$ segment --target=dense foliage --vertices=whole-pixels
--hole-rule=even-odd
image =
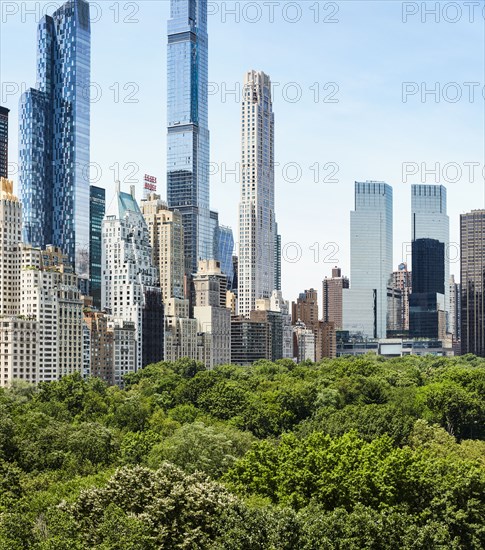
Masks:
[[[248,550],[259,549],[472,549],[485,548],[485,360],[470,356],[453,358],[415,357],[388,360],[369,356],[298,365],[286,360],[275,363],[261,361],[248,368],[226,366],[208,371],[192,360],[155,364],[127,377],[125,390],[107,386],[99,380],[71,376],[36,388],[20,383],[0,392],[0,550],[122,549],[127,550],[174,549]]]

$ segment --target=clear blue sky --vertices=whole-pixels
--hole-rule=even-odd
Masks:
[[[433,175],[422,174],[421,163],[431,168],[439,162],[439,181],[447,187],[452,242],[459,242],[459,213],[484,206],[484,129],[485,37],[484,0],[477,1],[472,23],[468,7],[462,2],[440,2],[440,16],[423,13],[422,2],[376,1],[345,1],[336,3],[312,0],[298,2],[209,2],[209,54],[211,158],[218,168],[211,181],[211,206],[219,211],[221,223],[232,226],[237,237],[239,182],[234,175],[221,173],[236,169],[240,156],[240,105],[234,95],[224,95],[222,90],[239,86],[246,69],[265,70],[275,83],[274,106],[276,125],[276,190],[277,216],[286,256],[283,260],[283,289],[286,298],[292,300],[305,288],[321,288],[321,281],[337,260],[345,273],[349,272],[349,213],[353,206],[353,181],[370,179],[387,181],[394,188],[394,264],[401,262],[403,243],[410,241],[410,183],[435,183]],[[91,159],[101,167],[99,184],[106,187],[109,198],[113,194],[114,171],[109,168],[118,163],[122,182],[133,174],[140,197],[144,172],[158,176],[160,193],[165,196],[166,130],[166,22],[169,15],[169,1],[92,2],[92,68],[93,92],[102,96],[91,107]],[[25,12],[32,10],[52,12],[61,2],[4,2],[0,6],[1,13],[0,53],[1,103],[11,109],[10,159],[17,160],[17,106],[21,87],[35,85],[36,35],[37,16]],[[416,163],[419,172],[403,181],[402,164]],[[429,94],[422,103],[422,83],[433,89],[439,83],[439,101]],[[463,163],[479,163],[472,184],[468,180],[468,167]],[[402,97],[403,82],[408,82],[409,95],[404,103]],[[296,243],[301,251],[300,261],[290,262],[299,249],[287,243]],[[335,164],[339,167],[333,183],[328,181]],[[459,263],[453,263],[450,272],[459,275]],[[456,167],[456,163],[463,176],[455,181]],[[314,243],[319,243],[320,253],[316,259]],[[403,23],[403,10],[410,13]],[[474,92],[474,101],[470,102],[470,89]],[[325,96],[338,102],[324,102]],[[427,2],[428,10],[437,2]],[[460,91],[463,98],[454,101]],[[320,102],[315,102],[318,89]]]

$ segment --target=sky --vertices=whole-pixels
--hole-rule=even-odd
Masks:
[[[233,227],[236,241],[240,184],[238,170],[240,159],[240,96],[244,72],[253,69],[265,71],[272,78],[275,121],[275,161],[276,215],[282,239],[282,283],[285,299],[295,300],[301,291],[313,287],[321,293],[321,282],[337,264],[347,276],[350,270],[350,212],[353,208],[354,181],[377,180],[391,184],[394,196],[394,266],[405,260],[410,236],[410,187],[414,182],[446,185],[450,220],[451,272],[459,278],[459,213],[485,207],[485,0],[462,2],[339,1],[314,0],[295,2],[269,1],[209,1],[209,121],[211,136],[211,207],[219,212],[220,223]],[[114,193],[114,179],[119,178],[124,189],[134,184],[141,199],[144,173],[157,176],[159,193],[166,198],[166,34],[169,0],[91,2],[92,35],[91,182],[106,188],[108,204]],[[36,26],[43,13],[52,13],[62,1],[1,1],[0,6],[0,104],[11,109],[9,153],[12,179],[16,182],[18,99],[26,87],[35,86]]]

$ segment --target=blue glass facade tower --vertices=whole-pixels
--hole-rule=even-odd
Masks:
[[[101,282],[102,240],[102,224],[105,214],[106,206],[105,189],[93,186],[90,189],[90,286],[90,294],[93,299],[93,304],[99,309],[101,306]]]
[[[207,23],[207,0],[171,0],[171,18],[168,23],[168,94],[167,117],[168,121],[167,156],[167,195],[169,208],[180,210],[184,229],[185,253],[191,273],[196,273],[198,259],[213,259],[214,247],[214,237],[209,208],[209,154],[208,105],[208,46]]]
[[[351,243],[351,265],[350,288],[343,291],[343,318],[344,330],[370,338],[385,338],[387,333],[387,290],[393,263],[393,200],[392,187],[385,182],[368,181],[364,182],[355,182],[355,208],[350,215]]]
[[[90,153],[89,149],[90,123],[90,26],[89,5],[86,0],[69,0],[50,16],[44,16],[38,24],[37,89],[28,89],[20,99],[19,134],[20,189],[24,215],[23,240],[37,247],[44,247],[49,244],[59,246],[69,257],[79,277],[85,279],[89,278],[90,246],[89,214],[90,196],[89,175]]]
[[[8,109],[0,105],[0,177],[8,178],[8,117],[9,109]]]
[[[221,266],[221,270],[227,277],[228,283],[227,288],[231,289],[233,284],[234,274],[233,258],[234,246],[234,240],[232,228],[225,226],[219,226],[218,233],[218,256]]]

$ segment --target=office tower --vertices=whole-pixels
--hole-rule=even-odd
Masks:
[[[21,199],[24,211],[23,240],[35,247],[45,248],[49,244],[57,246],[66,252],[78,276],[83,279],[89,279],[89,211],[90,201],[89,178],[90,150],[90,20],[89,5],[86,0],[69,0],[50,16],[44,16],[38,24],[37,89],[30,88],[21,97],[19,109],[19,154]]]
[[[398,270],[392,273],[389,285],[392,289],[397,289],[401,291],[401,303],[400,307],[401,313],[401,319],[400,326],[402,331],[409,331],[409,297],[412,291],[412,272],[408,270],[407,263],[404,262],[398,265]]]
[[[450,271],[449,252],[449,218],[447,214],[447,194],[445,186],[439,185],[424,185],[420,184],[411,186],[412,234],[412,241],[423,238],[436,240],[444,244],[445,258],[445,267],[443,284],[445,300],[445,308],[447,319],[447,325],[450,323],[448,319],[450,307],[449,288]]]
[[[336,335],[335,322],[319,320],[314,327],[315,343],[315,361],[319,361],[325,358],[336,358]]]
[[[236,316],[231,318],[231,363],[243,366],[250,366],[256,361],[262,359],[266,359],[270,360],[271,352],[269,344],[270,340],[269,335],[270,328],[268,322],[264,321],[258,321],[240,316]]]
[[[9,109],[8,109],[0,105],[0,178],[8,179],[8,117]]]
[[[159,270],[163,301],[167,302],[170,298],[184,299],[184,276],[186,271],[185,264],[182,216],[178,210],[170,211],[167,204],[161,200],[159,195],[151,194],[141,202],[141,211],[147,223],[152,251],[152,262]]]
[[[318,298],[317,291],[313,288],[300,293],[296,303],[292,302],[292,322],[295,326],[299,320],[309,327],[313,326],[318,320]]]
[[[449,331],[455,341],[460,340],[460,328],[461,306],[461,285],[455,282],[455,278],[454,275],[451,275],[449,283],[450,291],[450,304],[449,327]]]
[[[167,65],[168,97],[167,114],[168,118],[167,159],[167,194],[169,208],[180,210],[184,231],[185,253],[188,263],[189,273],[196,273],[198,259],[209,259],[213,257],[214,229],[210,214],[209,197],[210,193],[209,174],[210,148],[208,122],[208,46],[207,23],[207,0],[171,0],[171,18],[168,23],[168,60]]]
[[[101,306],[101,236],[102,224],[105,214],[106,205],[105,194],[105,189],[93,186],[90,189],[90,277],[89,292],[93,299],[93,304],[98,310]]]
[[[111,386],[115,383],[114,376],[114,361],[113,338],[113,331],[108,329],[109,318],[105,313],[85,308],[83,315],[84,319],[84,324],[87,329],[89,340],[89,376],[93,376],[99,378]]]
[[[392,187],[383,182],[366,181],[368,182],[355,182],[355,209],[351,213],[351,262],[350,289],[343,291],[343,319],[344,329],[371,338],[382,338],[386,337],[387,311],[387,291],[388,281],[392,271]]]
[[[199,359],[198,338],[198,320],[189,318],[189,301],[186,299],[170,298],[165,305],[165,360],[171,362],[184,358]]]
[[[218,229],[218,258],[221,264],[221,269],[227,278],[227,288],[232,289],[234,274],[233,258],[234,246],[234,239],[232,229],[229,227],[220,225]]]
[[[112,315],[114,320],[134,323],[136,334],[136,370],[143,367],[146,360],[143,351],[143,344],[148,338],[153,340],[152,345],[159,350],[163,347],[163,334],[155,317],[153,326],[147,326],[147,310],[155,307],[159,316],[161,305],[161,293],[159,287],[158,269],[152,263],[152,252],[147,225],[135,199],[133,187],[130,193],[121,192],[117,182],[116,195],[113,203],[113,213],[108,213],[102,224],[102,309]],[[162,356],[156,360],[163,360]]]
[[[270,299],[270,311],[280,312],[282,316],[283,326],[283,336],[282,334],[283,344],[282,357],[293,359],[293,333],[290,310],[289,301],[284,300],[281,290],[274,290]]]
[[[437,240],[431,239],[415,239],[412,244],[412,258],[413,290],[410,296],[410,320],[409,333],[411,337],[442,339],[446,338],[445,289],[445,245]]]
[[[219,365],[231,363],[231,312],[226,306],[227,280],[226,275],[221,272],[220,262],[213,260],[200,260],[197,273],[194,278],[195,299],[194,318],[198,321],[198,334],[204,334],[206,350],[204,354],[204,362],[207,368],[212,368]]]
[[[485,357],[485,290],[484,285],[485,259],[485,210],[474,210],[460,216],[460,238],[461,260],[460,266],[461,276],[461,350],[462,354],[472,353],[478,356]]]
[[[333,322],[337,331],[343,327],[343,306],[342,297],[343,289],[349,289],[349,279],[342,276],[340,268],[336,267],[332,269],[332,275],[330,279],[326,277],[323,281],[322,306],[323,307],[322,316],[324,322]]]
[[[293,328],[294,344],[294,356],[298,364],[306,360],[315,361],[315,335],[313,330],[306,327],[304,323],[299,320]]]
[[[239,265],[238,284],[239,314],[246,316],[254,309],[256,300],[262,298],[269,298],[275,286],[275,245],[276,237],[274,171],[274,117],[272,108],[271,87],[270,78],[265,73],[252,70],[246,73],[245,77],[242,104],[242,149],[241,172],[241,192],[239,214]]]
[[[22,292],[20,313],[24,317],[37,321],[38,331],[38,381],[52,381],[75,372],[83,372],[84,361],[83,352],[83,304],[78,287],[78,278],[70,264],[68,256],[56,247],[49,246],[44,250],[21,244],[21,288]]]

